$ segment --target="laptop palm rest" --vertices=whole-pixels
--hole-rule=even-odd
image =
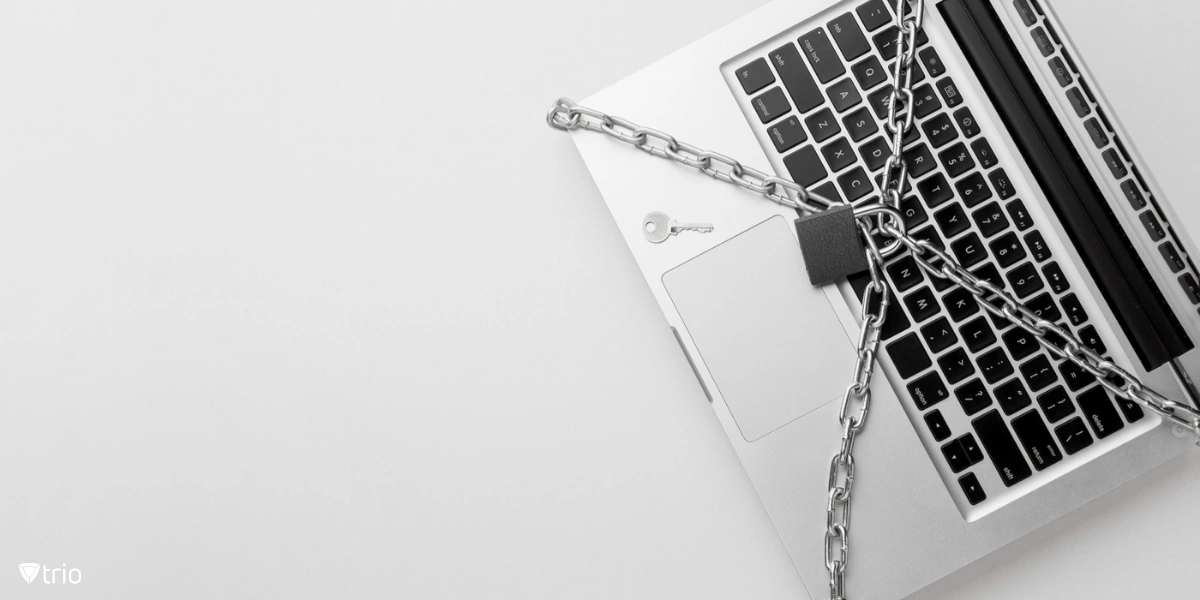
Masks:
[[[788,220],[776,215],[662,275],[662,281],[699,353],[698,359],[708,370],[745,440],[752,442],[840,396],[852,373],[855,357],[853,344],[823,290],[809,285],[802,256]]]

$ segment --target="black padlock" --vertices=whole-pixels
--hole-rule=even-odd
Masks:
[[[806,269],[811,283],[815,286],[827,284],[867,270],[869,266],[858,227],[853,207],[847,204],[834,207],[798,218],[795,224]]]

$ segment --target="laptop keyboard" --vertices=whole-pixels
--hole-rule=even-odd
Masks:
[[[963,498],[973,506],[988,499],[977,470],[994,469],[1004,486],[1013,487],[1082,450],[1145,416],[1140,407],[1127,401],[1115,402],[1090,374],[1049,355],[1029,333],[983,311],[969,293],[925,274],[907,252],[892,257],[884,268],[894,294],[882,335],[884,347],[921,418],[913,423],[928,430],[927,450],[953,473]],[[1040,316],[1063,325],[1103,356],[1107,349],[1034,220],[935,49],[923,34],[918,40],[918,60],[913,66],[915,124],[903,145],[910,181],[905,185],[901,209],[910,232],[950,252],[970,271],[1015,294]],[[891,150],[884,123],[891,87],[886,66],[895,55],[895,31],[890,7],[882,0],[862,3],[736,69],[736,78],[792,179],[832,199],[855,201],[880,193],[880,172]],[[865,274],[850,279],[860,299],[868,280]]]

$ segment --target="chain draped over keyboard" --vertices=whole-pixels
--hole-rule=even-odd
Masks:
[[[793,179],[766,174],[729,157],[683,142],[672,135],[559,98],[545,116],[549,126],[566,132],[579,129],[602,133],[658,157],[670,159],[804,213],[814,213],[849,202],[858,218],[870,269],[850,282],[861,300],[861,322],[853,379],[843,395],[839,419],[844,435],[830,465],[825,554],[832,599],[844,599],[849,545],[849,502],[854,479],[853,446],[868,414],[878,347],[882,341],[936,441],[952,437],[945,420],[933,406],[950,396],[949,383],[968,417],[983,413],[971,422],[1006,487],[1016,484],[1033,474],[999,411],[1010,416],[1031,405],[1030,389],[1049,420],[1068,455],[1093,444],[1088,429],[1075,413],[1072,395],[1101,439],[1124,426],[1104,391],[1112,394],[1128,422],[1142,419],[1141,406],[1200,436],[1200,411],[1162,396],[1105,356],[1107,351],[1030,216],[981,130],[938,56],[921,30],[924,0],[898,0],[890,13],[883,0],[871,0],[827,24],[847,61],[864,57],[849,69],[875,115],[865,105],[841,117],[845,135],[856,143],[878,134],[881,119],[886,133],[859,145],[858,151],[881,189],[881,198],[870,198],[871,179],[860,165],[811,190],[829,175],[813,146],[800,144],[824,142],[844,132],[833,112],[846,113],[862,104],[862,95],[846,73],[822,28],[800,37],[801,48],[832,59],[814,62],[818,85],[791,43],[771,53],[783,85],[771,87],[751,101],[768,134]],[[1009,421],[1038,472],[1062,459],[1042,416],[1032,409]],[[966,433],[941,446],[942,453],[954,474],[985,460],[973,433]],[[739,68],[738,79],[748,95],[777,83],[765,58]],[[858,163],[847,137],[838,137],[819,150],[835,174]],[[976,504],[987,498],[973,473],[958,479],[968,502]],[[880,56],[891,61],[890,81],[859,27],[859,21],[871,32],[894,23],[871,38]],[[913,325],[896,306],[904,293],[903,304],[920,329],[900,336]],[[831,105],[803,119],[785,114],[811,111],[823,105],[827,94]],[[906,195],[910,176],[922,201]],[[926,78],[921,66],[939,81],[912,89]],[[1062,385],[1047,355],[1061,362]],[[1064,317],[1079,331],[1077,336],[1060,322]],[[939,356],[936,370],[926,348]],[[1001,410],[991,408],[994,394]]]

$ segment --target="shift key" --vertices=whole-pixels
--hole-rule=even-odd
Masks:
[[[796,108],[799,112],[804,113],[824,103],[825,99],[823,94],[794,44],[789,43],[773,51],[769,55],[770,60],[775,67],[790,95]]]
[[[819,80],[824,84],[845,73],[845,68],[832,45],[828,36],[823,28],[818,28],[798,39],[801,49],[812,66]]]
[[[1004,484],[1010,487],[1029,477],[1033,472],[1023,457],[1020,449],[1014,440],[998,410],[991,410],[973,421],[974,429]]]

